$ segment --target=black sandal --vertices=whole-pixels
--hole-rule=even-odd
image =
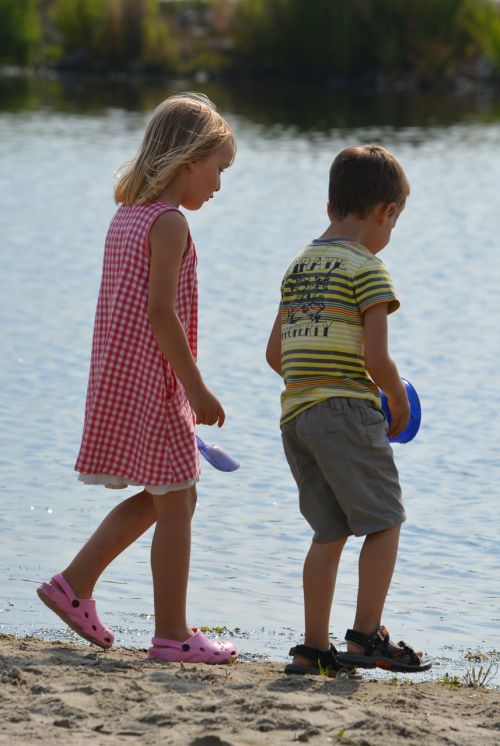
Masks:
[[[382,626],[372,636],[350,629],[346,631],[345,639],[359,646],[363,652],[359,653],[341,652],[337,653],[337,662],[345,666],[368,668],[378,667],[390,671],[411,673],[429,670],[433,662],[420,658],[411,647],[400,641],[397,645],[391,641],[388,630]]]
[[[339,665],[337,661],[337,656],[338,652],[332,643],[329,650],[324,650],[305,645],[298,645],[290,649],[289,656],[298,656],[306,658],[312,661],[312,665],[309,666],[290,663],[285,666],[284,672],[287,674],[306,674],[319,675],[322,673],[329,677],[334,678],[337,672],[343,669],[343,666]]]

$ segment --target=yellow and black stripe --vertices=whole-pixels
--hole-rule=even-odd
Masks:
[[[282,424],[290,420],[302,411],[324,399],[334,396],[357,397],[371,400],[379,406],[378,390],[365,369],[363,337],[363,313],[375,303],[388,302],[388,312],[395,311],[399,306],[390,275],[381,261],[360,244],[341,239],[315,240],[295,258],[288,268],[282,281],[280,310],[281,318],[281,358],[283,375],[286,387],[281,397],[282,411]]]

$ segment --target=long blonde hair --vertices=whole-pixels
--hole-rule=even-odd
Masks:
[[[154,111],[145,133],[142,143],[136,156],[119,170],[115,190],[115,202],[129,205],[136,203],[143,204],[155,200],[167,186],[181,166],[209,155],[230,140],[236,149],[235,138],[229,125],[217,111],[214,104],[204,94],[190,93],[175,94],[162,102]]]

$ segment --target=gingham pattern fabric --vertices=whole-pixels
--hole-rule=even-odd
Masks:
[[[163,201],[142,205],[120,206],[111,222],[106,239],[102,277],[96,313],[82,443],[75,467],[81,474],[102,474],[117,475],[138,484],[164,485],[198,478],[200,470],[199,459],[195,438],[195,416],[180,382],[156,343],[148,317],[148,288],[150,261],[148,236],[152,225],[160,213],[177,209]],[[182,260],[179,274],[176,310],[186,333],[193,356],[197,355],[197,338],[198,304],[196,268],[197,262],[196,249],[189,234],[189,244]]]

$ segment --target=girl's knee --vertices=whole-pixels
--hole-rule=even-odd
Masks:
[[[155,509],[158,520],[164,517],[170,518],[184,516],[191,518],[195,509],[197,498],[196,488],[194,486],[185,489],[170,491],[162,495],[152,495]]]

